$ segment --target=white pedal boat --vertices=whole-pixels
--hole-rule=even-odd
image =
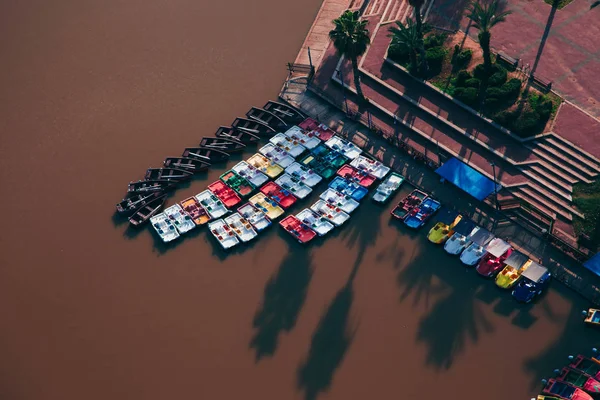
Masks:
[[[383,179],[390,171],[390,168],[386,166],[380,162],[364,156],[365,155],[360,155],[352,161],[350,165],[360,170],[362,170],[374,176],[379,179]]]
[[[321,141],[315,134],[311,132],[305,133],[299,126],[293,126],[283,133],[288,137],[298,142],[302,145],[309,150],[315,147],[321,143]]]
[[[329,204],[323,200],[319,200],[310,207],[310,208],[319,215],[324,218],[325,218],[337,226],[340,226],[350,218],[350,215],[343,211],[339,208],[335,206]]]
[[[312,192],[312,188],[306,185],[299,179],[293,177],[286,173],[278,178],[275,182],[283,188],[291,192],[292,194],[300,199],[304,199],[306,197]]]
[[[349,159],[353,160],[359,156],[363,152],[360,148],[354,144],[343,139],[336,135],[331,138],[325,143],[328,147],[341,153]]]
[[[326,219],[322,217],[311,209],[307,208],[296,215],[297,218],[305,224],[314,230],[319,236],[323,236],[330,232],[334,227],[334,225]]]
[[[285,169],[260,153],[257,153],[252,156],[246,160],[247,163],[265,174],[270,178],[274,179],[281,174]]]
[[[209,190],[206,190],[194,196],[206,210],[209,215],[214,219],[220,218],[229,212],[224,203]]]
[[[249,222],[238,213],[236,212],[223,219],[230,227],[235,233],[238,238],[243,242],[248,242],[257,237],[257,233]]]
[[[173,240],[178,238],[180,236],[172,221],[163,213],[160,213],[150,218],[150,222],[157,233],[163,242],[167,243]]]
[[[329,204],[339,208],[343,211],[347,213],[351,213],[358,207],[360,203],[348,196],[336,191],[332,188],[328,188],[318,197],[325,201]]]
[[[319,175],[310,169],[301,165],[299,162],[295,162],[288,166],[285,170],[285,172],[293,177],[298,179],[308,186],[313,187],[320,183],[323,178]]]
[[[278,133],[270,139],[270,142],[282,149],[288,153],[293,157],[297,157],[301,154],[306,151],[306,148],[296,140],[289,137],[282,133]]]
[[[222,219],[219,219],[208,223],[208,227],[212,235],[214,236],[224,249],[229,249],[240,243],[234,232]]]
[[[238,211],[243,218],[244,218],[259,232],[265,229],[271,225],[271,220],[267,217],[265,213],[258,209],[257,207],[250,203],[246,203],[246,204],[238,208]]]
[[[186,233],[197,226],[192,219],[182,208],[179,204],[174,204],[164,210],[164,214],[171,220],[180,234]]]
[[[259,149],[260,153],[282,167],[286,168],[296,160],[291,155],[282,149],[278,147],[272,143],[269,143]]]
[[[231,169],[247,180],[256,187],[259,187],[263,184],[269,180],[269,177],[253,166],[242,160]]]

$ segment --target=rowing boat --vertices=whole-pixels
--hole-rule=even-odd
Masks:
[[[318,235],[315,231],[301,221],[294,215],[290,215],[279,222],[280,226],[297,239],[300,243],[304,244],[314,239]]]
[[[278,203],[282,208],[286,209],[293,205],[298,199],[291,193],[274,182],[269,182],[260,188],[260,192],[268,196]]]
[[[130,182],[128,185],[128,194],[139,194],[155,192],[164,192],[173,189],[175,186],[176,181],[171,181],[166,179],[164,180],[140,180],[136,182]]]
[[[319,145],[322,141],[312,132],[304,132],[300,127],[296,126],[292,126],[292,127],[285,131],[284,134],[291,139],[299,143],[306,148],[310,150]]]
[[[220,176],[220,179],[230,187],[238,194],[242,197],[246,197],[252,193],[255,188],[249,181],[232,170],[229,170]]]
[[[245,161],[253,167],[267,175],[268,177],[273,179],[280,175],[284,170],[281,166],[272,161],[260,153],[256,153]]]
[[[271,225],[271,221],[264,212],[251,203],[247,203],[238,208],[239,214],[247,220],[258,232],[262,231]]]
[[[289,124],[294,124],[302,122],[306,117],[302,112],[291,106],[280,102],[272,101],[268,101],[263,108],[264,110],[268,111],[277,116]]]
[[[180,202],[181,207],[185,210],[185,212],[189,215],[196,225],[203,225],[210,221],[211,217],[208,213],[200,203],[195,197],[190,197]]]
[[[319,215],[309,208],[306,208],[296,215],[297,218],[316,232],[319,236],[323,236],[330,232],[335,226],[327,220]]]
[[[271,127],[277,131],[279,131],[287,128],[288,124],[281,118],[275,114],[271,112],[261,108],[256,107],[252,107],[246,114],[249,119],[253,119],[265,124]]]
[[[371,186],[376,180],[374,176],[369,174],[350,165],[343,165],[337,172],[336,174],[349,180],[357,182],[358,184],[367,188]]]
[[[145,176],[145,180],[162,180],[167,179],[177,181],[182,181],[190,179],[193,173],[187,170],[172,168],[149,168],[146,172]]]
[[[276,130],[268,125],[253,119],[243,118],[238,117],[232,122],[231,127],[248,132],[260,137],[265,137],[270,136],[276,133]]]
[[[295,178],[300,180],[308,186],[313,187],[322,181],[323,178],[311,169],[304,166],[297,162],[295,162],[288,166],[285,170],[285,172]]]
[[[229,212],[229,211],[220,199],[209,190],[205,190],[195,196],[195,197],[201,205],[207,211],[211,218],[216,219],[221,217]]]
[[[297,157],[306,151],[306,148],[299,142],[289,137],[282,133],[278,133],[270,139],[270,142],[277,146],[295,158]]]
[[[232,229],[227,225],[223,219],[218,219],[214,221],[209,223],[208,227],[211,233],[219,243],[225,250],[229,249],[239,244],[239,241]]]
[[[116,211],[120,214],[125,215],[134,213],[134,212],[155,199],[163,195],[163,192],[148,192],[150,193],[136,194],[131,194],[116,205]]]
[[[382,179],[390,172],[390,168],[378,161],[365,156],[366,155],[360,155],[352,161],[350,165],[369,174],[374,176],[378,179]]]
[[[358,184],[357,182],[346,179],[340,176],[337,176],[330,182],[329,187],[342,194],[348,196],[357,201],[359,201],[363,198],[368,194],[368,189]]]
[[[201,147],[222,151],[230,154],[235,153],[242,152],[246,148],[245,144],[236,140],[219,137],[203,137],[198,145]]]
[[[249,181],[253,186],[258,187],[265,183],[269,180],[269,177],[262,172],[258,169],[244,161],[241,161],[233,167],[232,170],[242,177]]]
[[[237,195],[235,191],[223,182],[219,180],[214,182],[207,187],[214,195],[218,197],[221,201],[227,208],[231,208],[241,202],[241,198]]]
[[[292,156],[282,149],[276,146],[272,143],[269,143],[259,149],[260,153],[279,165],[284,168],[285,168],[296,160]]]
[[[175,204],[165,209],[164,213],[174,224],[177,230],[181,235],[187,232],[196,227],[196,225],[192,219],[182,208],[179,204]]]
[[[166,199],[166,195],[164,194],[143,206],[134,213],[129,219],[130,225],[136,227],[141,225],[148,221],[150,218],[160,211]]]
[[[202,160],[192,158],[180,157],[167,157],[163,163],[164,167],[168,167],[175,168],[196,173],[202,172],[206,170],[210,167],[210,163]]]
[[[343,194],[331,188],[327,188],[319,197],[323,200],[329,204],[339,208],[343,211],[347,213],[351,213],[358,207],[360,203],[353,199],[349,196]]]
[[[312,188],[306,185],[299,179],[293,177],[289,174],[285,173],[274,182],[279,185],[286,190],[290,191],[295,196],[300,199],[304,199],[312,192]]]
[[[150,218],[151,223],[153,227],[163,242],[167,243],[178,238],[180,235],[174,225],[172,220],[164,213],[160,213]]]
[[[278,205],[279,204],[263,193],[259,192],[250,198],[249,202],[267,215],[268,219],[275,220],[284,214],[284,209]]]
[[[347,221],[350,217],[350,215],[343,211],[338,207],[332,205],[321,199],[320,199],[310,207],[312,210],[322,217],[325,218],[337,226],[340,226]]]
[[[227,160],[231,156],[227,153],[219,150],[202,147],[187,147],[182,154],[183,157],[197,159],[205,162],[214,163],[222,162]]]
[[[249,144],[254,143],[260,140],[260,137],[251,133],[251,132],[226,126],[220,126],[215,133],[215,136],[221,138],[237,141],[245,144]]]

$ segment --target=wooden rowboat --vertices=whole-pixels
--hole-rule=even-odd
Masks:
[[[191,172],[186,170],[173,168],[150,168],[146,171],[145,178],[147,180],[156,180],[169,179],[179,181],[183,181],[191,178],[192,174]]]
[[[246,131],[260,137],[265,137],[274,135],[277,131],[273,128],[268,125],[258,121],[254,119],[242,118],[237,117],[231,124],[233,128]]]
[[[134,213],[137,210],[151,201],[163,195],[164,194],[161,192],[150,193],[138,194],[134,194],[129,196],[125,198],[120,202],[116,206],[116,211],[120,214],[125,215]]]
[[[228,139],[240,142],[245,144],[249,144],[257,142],[260,140],[260,137],[251,133],[251,132],[230,127],[224,126],[220,126],[216,132],[215,131],[215,136],[221,138]]]
[[[210,166],[210,163],[197,159],[182,157],[169,157],[164,160],[164,166],[167,167],[175,168],[197,173],[207,170]]]
[[[288,124],[282,119],[276,115],[272,113],[261,108],[256,107],[252,107],[246,114],[247,118],[253,119],[268,125],[278,131],[283,131],[288,129]]]
[[[202,147],[187,147],[182,154],[183,157],[197,159],[205,162],[216,163],[225,161],[229,158],[229,154],[220,150]]]
[[[272,101],[268,101],[263,108],[265,110],[277,116],[281,119],[285,121],[289,125],[296,125],[300,123],[306,119],[306,116],[301,112],[295,108],[289,105],[280,102]]]
[[[149,220],[153,216],[158,213],[164,204],[166,199],[166,195],[162,195],[147,204],[138,210],[129,218],[129,222],[131,226],[139,226],[143,224]]]
[[[199,145],[206,148],[213,149],[221,151],[228,153],[235,153],[240,152],[244,150],[246,146],[242,142],[235,140],[218,137],[203,137]]]
[[[157,192],[162,192],[170,190],[174,188],[175,181],[164,179],[166,180],[147,180],[143,181],[131,182],[128,185],[128,193],[133,194],[137,194]]]

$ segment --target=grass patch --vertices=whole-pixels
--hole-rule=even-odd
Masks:
[[[597,248],[600,244],[600,180],[590,184],[578,183],[573,186],[573,202],[579,211],[584,214],[585,219],[577,218],[574,221],[574,226],[577,234],[583,234],[589,236],[592,243]]]
[[[557,7],[559,10],[563,8],[567,5],[571,3],[574,0],[544,0],[545,3],[551,6],[553,6],[556,1],[558,3],[557,6]]]

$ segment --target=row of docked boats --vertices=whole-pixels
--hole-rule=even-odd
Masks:
[[[592,349],[593,356],[589,357],[584,355],[573,356],[569,356],[569,364],[561,369],[554,369],[555,376],[554,378],[542,380],[543,387],[541,393],[536,399],[540,400],[591,400],[597,397],[600,392],[600,362],[597,349]]]
[[[391,212],[392,217],[402,221],[410,228],[420,228],[430,219],[434,217],[436,222],[429,232],[427,237],[430,242],[444,245],[444,250],[450,255],[459,255],[460,262],[469,267],[474,267],[481,276],[495,279],[496,286],[506,289],[512,289],[512,295],[520,302],[529,302],[544,291],[550,283],[551,274],[547,268],[542,266],[524,254],[512,248],[510,244],[504,240],[496,237],[490,232],[453,210],[442,206],[440,202],[434,199],[425,192],[418,190],[414,190],[398,203]]]
[[[175,189],[178,184],[191,179],[194,174],[204,172],[214,164],[227,161],[231,154],[241,152],[249,145],[257,142],[264,137],[270,137],[276,134],[277,130],[305,120],[305,116],[294,108],[288,105],[274,101],[269,101],[262,108],[252,107],[246,114],[246,118],[236,118],[230,126],[221,126],[217,130],[214,137],[203,137],[197,147],[186,147],[180,157],[166,157],[161,168],[149,168],[146,172],[143,180],[129,183],[125,198],[117,204],[117,213],[129,218],[130,225],[136,226],[142,225],[159,212],[163,207],[167,197],[167,193]]]

